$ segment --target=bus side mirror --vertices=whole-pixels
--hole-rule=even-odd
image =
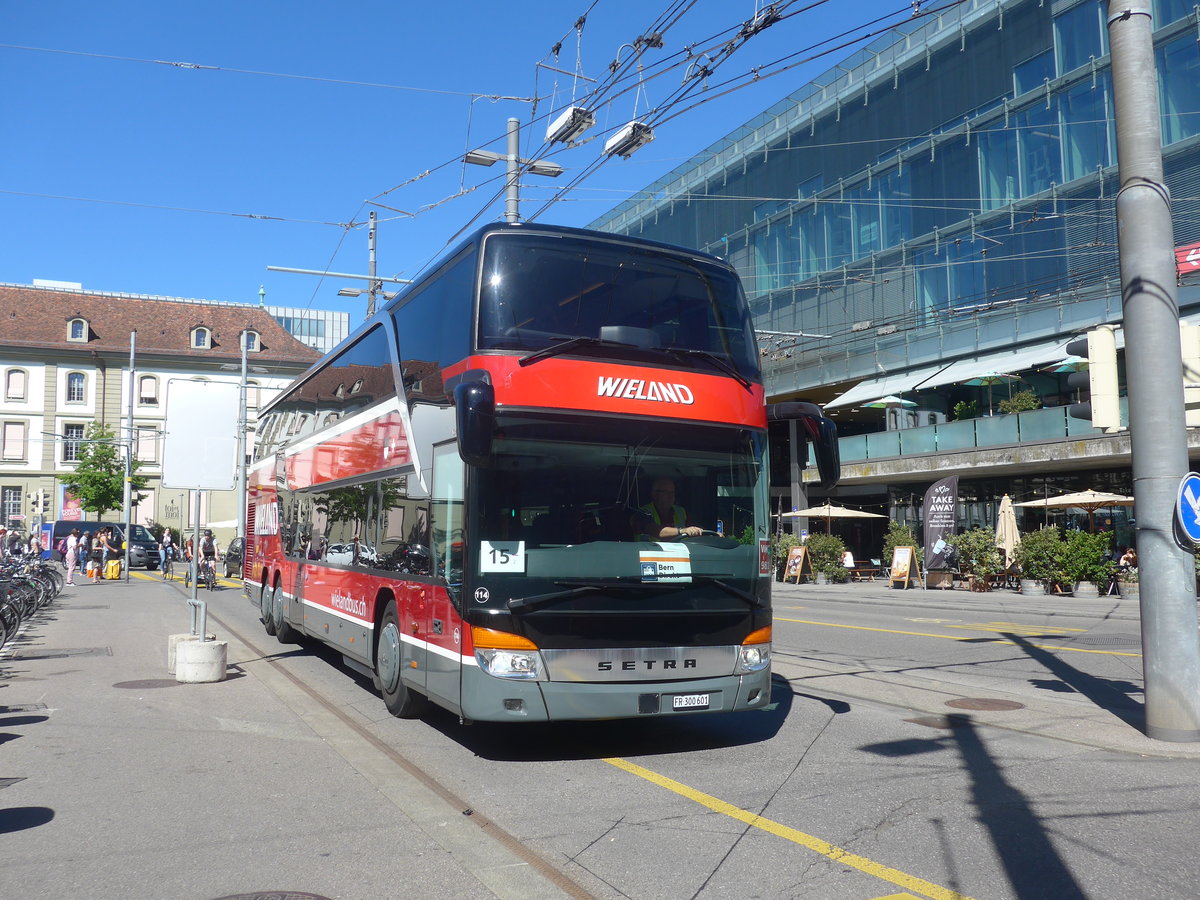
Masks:
[[[840,479],[840,455],[836,425],[832,420],[824,416],[816,404],[805,401],[794,401],[768,405],[767,410],[768,421],[784,421],[797,420],[801,422],[812,447],[820,478],[819,484],[827,490],[833,488]]]
[[[490,462],[492,438],[495,425],[495,399],[493,386],[486,382],[472,381],[458,384],[454,390],[459,455],[465,463],[475,466],[485,466]]]

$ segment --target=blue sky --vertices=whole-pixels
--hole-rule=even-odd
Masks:
[[[532,103],[480,95],[539,99],[538,117],[588,92],[592,83],[536,66],[539,61],[575,73],[599,80],[609,75],[608,65],[670,8],[689,5],[668,0],[520,0],[516,3],[311,2],[95,3],[0,0],[0,120],[7,126],[0,147],[0,282],[29,283],[36,278],[81,282],[86,289],[253,302],[264,284],[269,304],[349,310],[360,321],[366,301],[336,298],[336,290],[362,283],[269,272],[268,265],[365,273],[367,246],[366,216],[378,211],[378,274],[409,277],[438,255],[463,227],[503,217],[501,164],[488,169],[455,163],[470,146],[502,151],[506,118],[522,120],[522,156],[539,151],[546,124],[531,126]],[[746,41],[711,76],[708,102],[656,129],[656,140],[627,160],[609,159],[538,220],[583,226],[846,56],[852,47],[719,98],[714,86],[883,15],[902,22],[910,4],[896,0],[817,3],[781,4],[790,15]],[[601,158],[604,137],[636,114],[661,104],[684,79],[682,66],[645,82],[643,90],[613,91],[598,112],[597,140],[552,155],[567,171],[560,179],[524,178],[522,213],[530,216],[550,194]],[[710,39],[754,16],[762,0],[700,0],[663,34],[664,47],[644,51],[646,71],[689,45],[709,46]],[[581,39],[572,26],[586,12]],[[365,204],[369,199],[415,216]],[[549,51],[561,39],[557,60]]]

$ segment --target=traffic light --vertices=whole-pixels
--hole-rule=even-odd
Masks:
[[[1069,406],[1068,413],[1073,418],[1090,420],[1093,427],[1109,432],[1120,430],[1120,415],[1116,353],[1115,326],[1103,325],[1089,331],[1086,336],[1072,341],[1065,347],[1067,354],[1087,358],[1088,370],[1068,375],[1068,385],[1080,392],[1080,401]]]

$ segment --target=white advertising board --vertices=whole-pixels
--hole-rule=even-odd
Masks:
[[[239,385],[232,383],[172,379],[167,386],[166,413],[166,432],[164,441],[162,485],[170,489],[233,490],[236,478],[237,428],[239,416]]]

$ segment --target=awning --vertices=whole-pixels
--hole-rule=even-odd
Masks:
[[[862,381],[825,405],[825,409],[867,402],[890,395],[900,395],[910,390],[915,385],[937,374],[945,365],[937,365],[888,375]]]
[[[918,391],[950,384],[958,384],[990,372],[1017,374],[1025,370],[1035,368],[1040,364],[1063,359],[1067,356],[1065,346],[1070,341],[1060,339],[1000,353],[995,353],[968,359],[958,359],[926,380],[915,385]]]

